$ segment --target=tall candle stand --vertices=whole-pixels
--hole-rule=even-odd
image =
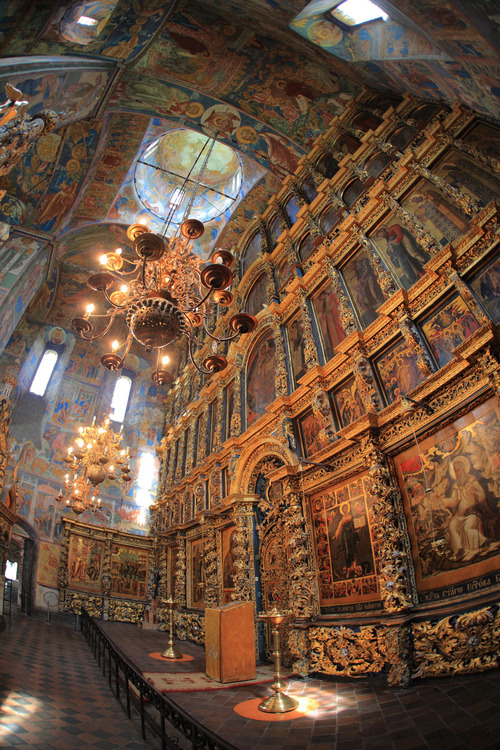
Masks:
[[[162,603],[169,609],[169,639],[167,643],[167,647],[161,654],[162,658],[173,659],[180,659],[183,655],[174,645],[173,629],[174,627],[174,618],[173,613],[177,604],[171,596],[169,599]]]
[[[270,611],[262,613],[258,616],[259,620],[271,625],[272,646],[273,650],[272,653],[274,664],[274,680],[271,686],[273,694],[264,700],[258,705],[258,709],[265,712],[274,713],[282,713],[294,710],[299,705],[298,701],[283,692],[287,684],[282,680],[281,667],[280,629],[283,622],[291,617],[291,613],[283,612],[279,612],[277,608],[273,607]]]

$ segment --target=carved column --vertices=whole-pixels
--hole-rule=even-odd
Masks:
[[[165,599],[173,595],[173,591],[169,591],[171,578],[170,572],[168,568],[168,550],[163,540],[159,540],[159,558],[158,562],[159,576],[158,597],[161,599]]]
[[[492,388],[494,390],[497,402],[500,406],[500,366],[498,354],[494,350],[494,346],[490,344],[476,354],[476,359],[481,371],[488,379]]]
[[[271,324],[273,331],[274,340],[276,351],[276,371],[275,376],[276,398],[287,395],[288,391],[288,383],[286,365],[286,359],[285,350],[283,342],[283,333],[281,325],[281,319],[278,311],[274,310],[271,316]]]
[[[236,509],[235,518],[237,529],[235,537],[235,543],[234,554],[235,560],[234,565],[236,569],[234,576],[235,591],[232,595],[233,600],[242,601],[251,601],[253,589],[251,565],[253,561],[250,556],[251,546],[251,532],[252,506],[241,505]]]
[[[192,418],[189,425],[188,430],[188,437],[186,445],[186,458],[185,471],[186,475],[190,475],[193,469],[194,465],[194,450],[195,428],[195,420],[196,419]]]
[[[206,404],[199,423],[198,440],[198,449],[197,453],[198,459],[198,465],[206,458],[207,452],[207,440],[208,418],[208,407]]]
[[[304,345],[305,363],[308,370],[312,368],[318,364],[317,347],[315,342],[312,328],[309,308],[305,289],[299,288],[297,292],[297,298],[299,302],[301,313],[301,321],[304,333]]]
[[[206,607],[214,607],[219,606],[220,602],[219,589],[218,562],[217,539],[213,516],[207,516],[206,521],[207,525],[206,529],[204,559],[205,563],[205,603]]]
[[[357,324],[351,307],[349,301],[340,281],[340,274],[338,270],[335,266],[331,258],[325,258],[324,265],[326,270],[339,304],[339,313],[343,327],[347,336],[357,330]]]
[[[263,254],[271,252],[273,250],[269,246],[267,236],[267,232],[266,225],[263,219],[262,215],[257,215],[256,218],[258,226],[261,236],[261,251]]]
[[[301,260],[296,247],[289,235],[288,230],[282,244],[283,244],[285,248],[285,254],[288,259],[293,263],[300,266]]]
[[[296,477],[289,477],[284,483],[284,491],[287,501],[287,505],[284,515],[285,536],[289,549],[289,600],[292,604],[292,610],[296,620],[304,620],[319,612],[319,600],[314,563],[312,540],[308,531],[303,513],[303,501]]]
[[[101,580],[102,582],[102,593],[104,597],[109,597],[111,589],[111,584],[112,580],[111,573],[111,545],[112,535],[110,534],[106,540],[105,545]]]
[[[415,358],[419,371],[426,377],[432,374],[433,370],[431,360],[425,346],[421,335],[417,327],[406,312],[398,317],[398,324],[401,332],[405,340],[406,345]]]
[[[179,534],[177,536],[177,550],[176,559],[174,565],[174,597],[179,607],[186,607],[186,539]]]
[[[382,263],[381,259],[369,238],[364,233],[359,227],[354,230],[354,234],[369,256],[371,264],[374,268],[380,285],[384,295],[388,298],[397,291],[397,287],[390,273],[385,268]]]
[[[234,371],[234,386],[233,409],[230,426],[230,437],[237,437],[240,435],[242,427],[241,420],[242,398],[242,376],[241,378],[243,361],[242,357],[239,353],[235,358]]]
[[[306,169],[313,181],[315,187],[319,188],[325,180],[326,178],[324,177],[310,160],[306,158],[304,161]]]
[[[184,432],[177,438],[177,446],[176,451],[177,457],[176,464],[174,468],[174,483],[178,485],[181,480],[182,476],[182,470],[183,458],[185,447],[185,441]]]
[[[353,354],[354,363],[353,368],[353,372],[358,391],[359,391],[366,412],[375,413],[382,410],[383,406],[381,399],[376,386],[376,379],[372,369],[371,363],[360,349],[357,355]]]
[[[69,528],[65,523],[64,533],[59,560],[58,575],[58,589],[66,589],[68,586],[68,565],[69,543]]]
[[[4,479],[9,456],[9,438],[12,409],[11,398],[12,391],[17,385],[17,379],[8,375],[3,378],[3,387],[0,393],[0,491],[3,489]]]
[[[385,610],[389,612],[401,612],[413,606],[412,592],[414,579],[400,496],[394,485],[383,454],[373,435],[367,435],[363,445],[371,480],[371,493],[376,499],[370,511],[370,522],[376,554],[381,599]]]
[[[267,283],[266,292],[268,301],[274,300],[278,300],[278,292],[274,276],[272,263],[268,259],[264,259],[264,265],[265,271],[267,278]]]
[[[215,452],[220,451],[223,443],[223,421],[222,417],[223,407],[223,398],[224,390],[222,381],[219,381],[216,394],[218,418],[215,425],[214,442],[213,448],[210,451]]]

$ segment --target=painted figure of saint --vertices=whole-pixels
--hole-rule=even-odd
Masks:
[[[376,230],[373,236],[376,244],[380,246],[394,270],[403,288],[408,289],[424,274],[423,267],[430,257],[417,242],[407,229],[399,224],[393,224],[389,226],[383,226]]]

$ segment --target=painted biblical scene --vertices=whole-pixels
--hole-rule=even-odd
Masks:
[[[449,243],[455,244],[469,229],[467,218],[456,204],[439,192],[435,185],[423,179],[417,185],[402,202],[403,207],[410,211],[428,232],[435,238],[439,245],[445,246]]]
[[[463,138],[464,143],[468,144],[477,148],[483,153],[493,158],[500,159],[500,129],[484,123],[477,123]]]
[[[245,308],[246,312],[252,315],[257,315],[261,310],[264,304],[268,302],[267,291],[268,280],[266,274],[262,274],[253,285],[246,299]]]
[[[311,505],[319,583],[321,608],[327,608],[342,605],[372,601],[379,598],[375,559],[376,555],[371,532],[371,511],[374,499],[370,493],[370,480],[368,476],[361,476],[356,479],[322,491],[311,497]]]
[[[100,593],[102,590],[102,583],[101,579],[104,553],[104,542],[87,537],[71,534],[69,539],[68,562],[68,587],[71,589],[76,589],[93,593]]]
[[[359,389],[354,377],[348,380],[338,388],[332,392],[332,396],[340,425],[346,427],[364,414],[365,410]]]
[[[278,289],[281,289],[289,279],[292,272],[292,268],[289,260],[286,256],[276,269],[275,272]]]
[[[402,396],[408,393],[425,379],[424,374],[419,370],[416,358],[408,348],[405,342],[402,341],[397,343],[375,360],[374,362],[382,387],[386,400],[388,404],[393,402]]]
[[[265,409],[276,398],[275,375],[277,364],[275,345],[271,329],[263,334],[254,347],[248,360],[247,377],[247,421],[248,427],[263,413]]]
[[[418,448],[414,445],[394,460],[409,522],[418,585],[423,591],[474,578],[500,568],[500,418],[498,408],[492,399],[421,443]]]
[[[385,302],[385,297],[380,286],[376,272],[367,253],[363,250],[355,255],[342,269],[346,284],[362,327],[365,328],[377,318],[377,308]]]
[[[469,337],[475,331],[479,328],[479,324],[463,299],[459,295],[455,295],[447,303],[422,322],[422,329],[440,368],[453,359],[453,350]]]
[[[131,547],[126,545],[111,544],[111,561],[110,565],[111,577],[111,587],[110,591],[111,595],[118,595],[137,598],[145,598],[147,592],[148,570],[148,551],[143,549]]]
[[[312,296],[312,304],[320,334],[322,343],[325,361],[329,361],[334,356],[334,348],[345,338],[346,334],[341,321],[339,302],[331,284],[327,283],[316,293]]]
[[[318,412],[311,410],[298,419],[298,423],[302,449],[302,455],[307,458],[324,449],[330,442],[327,432],[330,423]]]
[[[481,301],[484,307],[495,323],[500,322],[500,259],[498,257],[472,278],[470,284],[472,288]]]
[[[391,216],[371,234],[371,238],[384,261],[396,277],[401,288],[408,289],[424,275],[424,265],[429,261],[430,257],[405,226],[398,221],[397,217]]]
[[[203,542],[202,537],[191,541],[189,547],[189,557],[190,573],[189,578],[190,588],[189,597],[190,606],[194,608],[201,609],[205,609],[205,578],[204,565]]]
[[[58,588],[58,570],[61,548],[59,545],[41,541],[39,544],[39,551],[37,573],[37,583],[46,586],[54,588]]]
[[[250,240],[245,250],[242,261],[242,277],[257,258],[259,253],[261,252],[262,236],[260,232],[256,232]]]
[[[475,202],[484,207],[497,197],[500,191],[500,180],[484,166],[456,150],[451,150],[433,171],[437,175],[441,177],[462,193],[468,194]]]
[[[297,388],[299,379],[306,374],[307,370],[305,359],[305,345],[304,330],[299,316],[290,321],[286,327],[289,347],[290,362],[295,386]]]
[[[236,559],[235,549],[237,542],[237,530],[233,525],[222,530],[221,534],[222,538],[223,585],[223,602],[227,603],[233,600],[232,596],[235,592],[236,585],[235,580],[237,569],[235,565]]]

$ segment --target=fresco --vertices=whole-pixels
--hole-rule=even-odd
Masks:
[[[276,355],[276,350],[272,332],[269,330],[263,334],[253,348],[248,360],[247,373],[247,425],[250,426],[276,397],[275,386],[275,373],[277,364]]]
[[[350,98],[359,91],[358,87],[343,76],[305,59],[290,46],[286,47],[264,37],[247,34],[244,28],[229,24],[226,18],[199,8],[190,7],[189,11],[184,10],[173,15],[166,24],[166,30],[150,47],[146,55],[139,60],[135,68],[139,71],[145,70],[160,79],[167,79],[218,98],[272,126],[285,135],[292,136],[300,143],[307,145],[326,127],[334,115],[342,112]],[[275,74],[269,77],[270,68]]]
[[[354,378],[351,378],[338,388],[332,392],[332,397],[341,426],[346,427],[360,417],[365,413],[365,409],[359,388]]]
[[[367,326],[377,318],[376,310],[385,301],[385,297],[380,286],[376,272],[366,251],[362,250],[355,255],[341,270],[363,328]]]
[[[324,353],[325,361],[329,361],[334,355],[334,348],[345,338],[346,334],[342,324],[338,299],[332,288],[331,284],[326,284],[311,297],[312,304],[315,315],[317,325],[319,329]]]
[[[409,392],[426,378],[418,368],[416,359],[408,348],[405,342],[401,342],[395,344],[387,351],[375,360],[374,364],[378,372],[387,403],[391,403]]]
[[[69,543],[67,568],[68,578],[68,588],[97,593],[102,593],[102,582],[101,578],[105,547],[105,542],[74,534],[70,534]]]
[[[322,609],[349,603],[373,601],[379,597],[375,563],[375,553],[370,530],[370,518],[374,500],[369,491],[370,479],[366,476],[327,489],[310,497],[314,539],[319,581],[320,601]]]
[[[424,275],[424,266],[431,258],[405,226],[398,222],[397,217],[390,216],[372,233],[370,237],[384,261],[397,279],[400,286],[407,290]]]
[[[408,209],[423,226],[437,241],[440,245],[444,246],[449,243],[455,244],[469,228],[468,221],[456,205],[446,198],[428,181],[422,180],[417,185],[401,202],[404,207]]]
[[[38,552],[37,583],[50,587],[58,588],[58,570],[60,554],[60,546],[45,542],[40,542]]]
[[[497,258],[477,274],[473,278],[470,282],[472,288],[495,323],[500,322],[500,260]]]
[[[298,385],[298,381],[307,371],[305,360],[305,350],[304,329],[300,317],[296,317],[286,325],[289,350],[290,361],[293,378],[296,388]]]
[[[398,478],[403,494],[410,532],[418,586],[422,591],[469,579],[499,568],[500,527],[498,471],[500,436],[500,421],[498,410],[492,399],[466,416],[421,443],[419,449],[413,447],[398,456],[395,461]]]
[[[458,295],[454,295],[448,303],[440,307],[421,323],[421,327],[440,368],[453,359],[453,350],[469,337],[479,328],[479,324],[463,299]]]
[[[111,581],[110,594],[138,598],[145,598],[148,578],[148,559],[149,555],[147,550],[131,547],[131,546],[111,543],[111,559],[110,563]]]
[[[123,6],[119,6],[119,12],[113,13],[116,2],[112,0],[91,0],[75,4],[70,2],[58,3],[48,23],[41,17],[46,27],[40,29],[40,21],[35,14],[28,19],[31,33],[37,38],[32,54],[82,54],[100,54],[106,57],[129,60],[140,54],[155,33],[174,4],[173,0],[136,0],[123,13]],[[74,24],[74,19],[82,14],[81,9],[86,9],[87,14],[100,20],[98,27],[98,39],[89,39],[78,28],[78,24]],[[20,44],[22,40],[15,40],[11,45]]]
[[[68,215],[74,204],[93,159],[99,141],[100,127],[89,122],[78,122],[68,126],[57,167],[51,179],[37,213],[34,224],[38,229],[49,232],[62,225],[68,220]]]

